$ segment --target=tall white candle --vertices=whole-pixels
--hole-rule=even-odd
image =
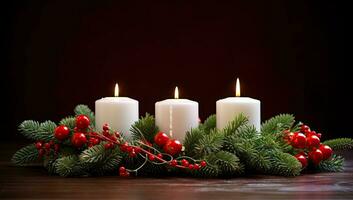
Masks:
[[[115,89],[115,97],[107,97],[100,99],[95,102],[95,125],[97,130],[102,130],[103,125],[107,123],[111,128],[112,130],[117,131],[121,133],[129,138],[130,136],[130,129],[131,125],[137,121],[139,116],[139,105],[138,101],[127,97],[119,97],[119,88],[117,83]]]
[[[236,88],[236,97],[230,97],[216,101],[216,117],[217,129],[221,129],[228,125],[228,123],[234,119],[238,114],[242,113],[249,118],[249,124],[253,124],[257,131],[260,131],[261,125],[261,120],[260,101],[258,100],[247,97],[240,97],[240,86],[239,79],[237,79]]]
[[[155,108],[155,114],[156,124],[159,128],[159,129],[173,138],[183,141],[185,137],[186,132],[199,125],[199,119],[198,102],[193,101],[186,99],[179,99],[179,92],[176,86],[175,93],[175,99],[169,99],[157,102],[156,101]]]

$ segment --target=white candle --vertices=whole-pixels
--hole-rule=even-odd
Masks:
[[[95,125],[97,130],[101,131],[104,124],[108,124],[112,130],[117,131],[128,137],[129,139],[130,135],[130,129],[131,125],[137,121],[139,116],[139,105],[138,101],[127,97],[119,97],[119,91],[118,84],[116,84],[115,89],[115,97],[107,97],[100,99],[95,102]]]
[[[179,94],[177,86],[175,89],[175,99],[169,99],[155,103],[155,114],[156,124],[163,133],[169,134],[169,136],[180,141],[184,140],[186,132],[199,125],[199,121],[198,102],[193,101],[186,99],[179,99]]]
[[[236,88],[236,97],[230,97],[216,101],[216,105],[217,129],[221,129],[228,125],[228,123],[234,119],[238,114],[242,113],[249,118],[249,124],[253,124],[257,131],[260,131],[261,125],[261,120],[260,101],[258,100],[247,97],[240,97],[240,86],[239,79],[237,79]]]

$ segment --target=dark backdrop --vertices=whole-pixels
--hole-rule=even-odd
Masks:
[[[6,14],[2,42],[5,52],[2,62],[5,67],[2,80],[5,117],[3,138],[13,140],[17,124],[26,119],[44,120],[49,119],[57,121],[62,117],[71,114],[75,105],[80,103],[87,104],[94,110],[94,100],[106,96],[112,96],[115,82],[119,82],[122,95],[137,99],[140,103],[140,115],[146,112],[154,113],[154,105],[156,101],[172,97],[174,87],[178,84],[181,97],[198,101],[200,105],[200,115],[202,119],[215,112],[215,103],[218,99],[233,95],[235,78],[240,76],[243,95],[259,99],[262,103],[262,120],[280,113],[294,113],[298,119],[308,123],[315,129],[323,133],[326,138],[342,136],[349,136],[352,131],[351,120],[343,115],[352,108],[351,99],[346,97],[348,81],[341,76],[346,72],[340,70],[344,64],[344,23],[337,3],[321,1],[316,2],[298,1],[264,1],[256,3],[252,1],[235,1],[231,3],[196,1],[166,1],[159,3],[148,1],[52,1],[28,1],[14,2],[3,8]]]

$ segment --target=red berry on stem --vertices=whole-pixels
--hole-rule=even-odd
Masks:
[[[292,146],[296,148],[305,148],[306,142],[306,136],[302,133],[298,132],[294,134],[292,139],[291,142]]]
[[[201,168],[199,164],[194,164],[194,168],[195,170],[199,170]]]
[[[106,143],[104,146],[105,149],[111,149],[113,146],[113,144],[111,143]]]
[[[138,154],[141,152],[141,148],[139,147],[135,147],[134,149],[137,155]]]
[[[180,153],[182,149],[182,143],[181,145],[180,141],[173,139],[174,140],[169,140],[164,146],[163,150],[167,153],[173,156]]]
[[[86,136],[84,135],[86,134],[80,133],[74,133],[71,139],[71,142],[74,147],[79,148],[83,146],[85,143],[86,145],[87,140]]]
[[[123,166],[122,165],[119,169],[119,173],[125,173],[126,172],[126,168]]]
[[[165,145],[168,141],[169,139],[168,135],[162,132],[160,132],[156,134],[154,138],[154,142],[159,146],[161,147]]]
[[[90,123],[90,119],[85,115],[78,115],[76,118],[76,127],[78,127],[80,129],[85,129],[89,127]]]
[[[42,148],[43,144],[41,141],[39,141],[35,143],[36,150],[37,148],[38,150]]]
[[[103,131],[109,131],[110,129],[110,128],[108,124],[104,124],[103,127]]]
[[[60,147],[60,145],[58,144],[54,144],[54,151],[57,152],[59,151]]]
[[[163,154],[159,153],[157,155],[158,158],[162,159],[163,158]]]
[[[55,138],[61,141],[64,140],[69,137],[70,131],[68,127],[64,125],[59,125],[61,126],[56,127],[54,131],[54,134]]]
[[[171,161],[170,164],[170,165],[174,167],[178,164],[177,159],[176,161],[175,159]]]
[[[43,149],[39,149],[38,154],[39,158],[40,158],[45,154],[45,150]]]
[[[200,163],[201,167],[205,167],[207,165],[206,161],[201,161]]]
[[[51,147],[50,143],[46,143],[45,142],[44,147],[47,151],[49,151]]]
[[[319,151],[320,150],[322,152],[323,156],[323,160],[329,159],[331,157],[333,153],[332,149],[327,145],[320,145]]]
[[[323,159],[323,152],[322,154],[321,150],[317,149],[316,150],[309,153],[309,156],[312,161],[315,165],[318,165]]]
[[[310,127],[306,125],[303,124],[301,127],[301,131],[305,133],[305,132],[310,131]]]
[[[306,141],[307,143],[307,147],[311,148],[316,147],[318,147],[320,144],[320,140],[316,135],[312,135],[308,137]]]
[[[123,152],[127,152],[129,146],[127,142],[123,143],[120,147],[120,150]]]
[[[317,133],[316,136],[319,137],[320,140],[322,135],[321,133]]]
[[[296,159],[301,163],[303,169],[304,168],[307,166],[308,162],[305,156],[299,153],[300,154],[295,155]]]
[[[129,152],[129,156],[132,157],[136,157],[137,154],[136,153],[134,149],[131,149],[133,150]]]
[[[188,167],[191,171],[192,170],[194,169],[194,165],[193,164],[189,164]]]
[[[182,166],[187,167],[189,166],[189,162],[185,159],[182,159],[181,162]]]

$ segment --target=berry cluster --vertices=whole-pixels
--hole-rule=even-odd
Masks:
[[[59,150],[60,146],[59,144],[55,144],[54,141],[50,140],[52,141],[45,143],[42,141],[37,141],[35,144],[35,146],[38,151],[38,155],[39,157],[43,157],[43,155],[45,155],[49,156],[51,150],[54,150],[54,153],[57,154]]]
[[[158,132],[155,136],[154,139],[154,141],[158,146],[162,147],[165,152],[173,156],[178,154],[180,153],[182,149],[182,145],[180,141],[174,139],[170,139],[167,134],[166,134],[162,132]]]
[[[316,133],[315,131],[311,130],[309,126],[302,124],[300,127],[300,131],[294,133],[287,130],[283,133],[285,134],[284,139],[299,152],[295,156],[302,165],[303,169],[308,165],[308,161],[310,161],[315,165],[319,165],[322,160],[326,160],[331,157],[333,152],[331,148],[327,145],[320,143],[321,133]]]

